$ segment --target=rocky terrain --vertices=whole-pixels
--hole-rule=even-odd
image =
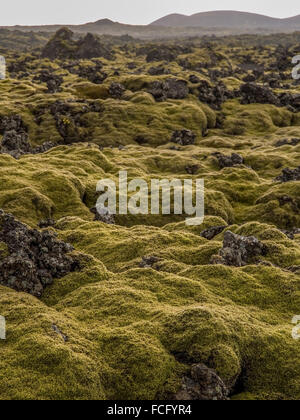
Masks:
[[[56,34],[34,32],[32,48],[27,34],[22,45],[20,33],[11,32],[0,41],[0,50],[7,63],[7,78],[0,81],[0,313],[7,320],[7,340],[0,342],[0,399],[52,399],[295,400],[300,400],[300,379],[299,342],[292,338],[292,319],[300,310],[300,82],[292,79],[292,58],[300,52],[300,34],[289,35],[200,38],[153,42],[74,33],[69,28],[60,28]],[[205,220],[201,226],[186,226],[185,215],[120,215],[98,214],[95,208],[98,196],[96,185],[103,177],[118,181],[119,171],[127,169],[129,178],[190,179],[205,178]]]

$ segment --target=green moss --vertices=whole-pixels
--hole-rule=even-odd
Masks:
[[[233,400],[300,399],[300,364],[298,356],[299,343],[292,339],[292,319],[300,307],[299,273],[290,271],[290,266],[300,266],[300,236],[291,241],[281,230],[299,227],[299,182],[279,183],[274,180],[285,167],[296,168],[299,164],[299,146],[274,147],[279,140],[300,137],[299,115],[284,108],[261,104],[241,105],[238,99],[226,102],[221,108],[226,117],[222,128],[216,128],[217,113],[198,99],[197,84],[188,83],[190,94],[185,100],[171,100],[158,104],[147,91],[150,83],[170,76],[148,76],[148,72],[153,63],[145,63],[145,55],[136,55],[135,44],[128,42],[126,48],[114,46],[116,58],[113,64],[103,59],[103,69],[109,76],[102,85],[92,84],[61,68],[61,63],[34,59],[30,64],[30,77],[20,80],[8,79],[0,82],[1,116],[19,114],[27,126],[31,145],[39,145],[48,140],[58,143],[63,141],[50,106],[57,101],[67,102],[71,112],[61,117],[72,145],[59,146],[41,155],[28,155],[16,160],[7,155],[0,155],[0,207],[35,228],[42,219],[56,219],[55,231],[59,238],[74,244],[81,268],[48,286],[41,300],[0,286],[0,314],[7,319],[7,339],[0,342],[0,399],[167,399],[180,388],[182,377],[190,368],[191,363],[203,363],[215,369],[229,387],[233,387]],[[96,222],[90,210],[97,201],[96,185],[98,180],[108,178],[118,181],[118,173],[126,168],[129,178],[158,179],[205,178],[205,219],[201,226],[187,226],[183,216],[116,216],[116,226]],[[235,39],[230,48],[213,41],[213,49],[193,47],[191,53],[181,55],[173,62],[164,65],[174,77],[188,80],[201,63],[217,62],[215,69],[236,69],[248,54],[261,58],[257,50],[243,48]],[[241,268],[210,264],[211,256],[221,250],[224,234],[228,229],[240,235],[255,236],[267,246],[269,251],[260,265],[249,265]],[[32,83],[33,76],[49,65],[65,78],[61,91],[53,95],[47,94],[45,84]],[[183,129],[193,130],[197,137],[195,145],[183,147],[170,143],[172,132]],[[244,165],[220,170],[214,151],[226,154],[239,153],[244,159]],[[109,87],[112,81],[124,83],[126,90],[121,100],[110,98]],[[228,225],[225,231],[209,241],[199,235],[205,228]],[[144,256],[155,256],[159,261],[151,267],[141,268],[141,261]],[[238,89],[242,81],[228,76],[223,80],[229,89]],[[8,255],[7,245],[0,241],[0,259]],[[66,342],[53,328],[53,324],[70,339]],[[136,62],[138,74],[133,74],[127,64]],[[190,167],[196,167],[196,175],[189,175]],[[275,54],[273,48],[267,51],[270,58]],[[81,65],[92,65],[93,61],[85,60]],[[36,118],[36,112],[42,110],[42,118]],[[265,59],[264,63],[269,66],[272,58]],[[200,76],[206,79],[206,68]]]
[[[9,255],[9,251],[6,244],[4,242],[0,242],[0,259],[3,258],[7,257]]]

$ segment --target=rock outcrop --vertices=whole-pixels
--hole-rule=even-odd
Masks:
[[[280,182],[284,183],[292,181],[300,181],[300,165],[298,168],[294,169],[285,168],[282,172],[282,174],[278,176],[275,180]]]
[[[105,58],[109,60],[113,58],[113,56],[109,48],[102,44],[96,35],[89,33],[83,38],[79,39],[78,41],[74,40],[74,34],[69,28],[60,28],[42,50],[42,57],[52,59],[89,59],[99,57]]]
[[[184,99],[188,96],[189,92],[187,81],[173,78],[169,78],[162,81],[156,81],[150,84],[148,91],[154,97],[157,102],[162,102],[168,99]]]
[[[196,136],[196,135],[193,131],[185,129],[183,130],[179,130],[174,132],[171,139],[171,142],[178,144],[182,146],[186,146],[195,144]]]
[[[229,391],[222,380],[213,369],[209,369],[208,367],[203,364],[199,364],[192,366],[191,371],[189,376],[184,377],[181,389],[177,392],[174,398],[176,400],[191,400],[214,401],[224,401],[228,400]]]
[[[0,284],[11,288],[19,292],[26,292],[40,298],[45,287],[53,283],[53,279],[62,277],[73,271],[78,267],[78,263],[75,258],[70,253],[74,250],[71,245],[58,240],[53,232],[49,231],[39,231],[35,229],[31,229],[14,218],[11,214],[7,214],[0,209],[0,242],[2,245],[0,253]]]
[[[226,265],[231,266],[241,267],[256,261],[257,257],[266,255],[268,251],[267,247],[255,237],[246,237],[235,234],[230,231],[227,231],[224,236],[223,248],[222,248],[217,256],[213,256],[211,262],[213,264],[222,264]]]

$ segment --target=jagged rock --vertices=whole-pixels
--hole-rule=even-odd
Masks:
[[[287,139],[279,140],[275,145],[275,147],[281,147],[287,145],[294,146],[296,146],[300,143],[300,139],[296,138],[292,138],[294,139]]]
[[[50,142],[46,142],[41,145],[31,149],[29,153],[34,154],[40,154],[44,153],[57,146],[58,145],[54,143],[49,141]]]
[[[53,283],[53,280],[64,276],[78,268],[78,263],[74,257],[69,254],[74,250],[71,245],[58,240],[53,232],[47,231],[40,232],[34,229],[30,229],[25,225],[15,219],[12,215],[0,210],[0,241],[6,245],[7,249],[7,253],[0,255],[0,284],[15,289],[16,291],[29,293],[37,297],[41,296],[45,287]]]
[[[108,60],[112,60],[112,54],[110,50],[100,42],[96,35],[88,33],[85,37],[77,42],[77,48],[75,56],[82,59],[89,59],[97,57],[102,57]]]
[[[21,116],[19,115],[12,115],[10,116],[0,116],[0,133],[3,134],[8,131],[10,131],[14,130],[18,132],[26,132],[27,128],[24,123]]]
[[[283,170],[281,175],[274,179],[277,181],[284,183],[292,181],[300,181],[300,165],[299,167],[295,169],[291,169],[287,168]]]
[[[227,231],[224,236],[223,248],[220,251],[218,255],[212,257],[211,262],[213,264],[222,264],[230,266],[242,267],[250,263],[255,261],[256,257],[260,256],[264,256],[267,254],[268,250],[266,246],[256,238],[252,236],[250,237],[246,237],[235,234],[230,231]]]
[[[188,167],[187,165],[185,169],[186,171],[189,175],[194,175],[198,172],[199,168],[199,165],[189,165]]]
[[[148,74],[153,75],[151,76],[156,76],[161,75],[170,74],[170,71],[163,66],[158,66],[156,67],[152,67],[148,70]]]
[[[113,82],[114,83],[111,83],[109,90],[109,94],[112,98],[117,99],[121,99],[126,89],[125,88],[122,84]]]
[[[116,223],[115,220],[115,216],[109,213],[109,212],[107,208],[98,209],[100,208],[95,207],[93,208],[90,209],[90,210],[95,216],[94,221],[99,221],[107,224],[111,224],[111,225]]]
[[[221,233],[225,230],[227,226],[216,226],[207,229],[201,232],[200,235],[201,236],[207,239],[207,240],[211,240],[215,238],[215,236],[219,235]]]
[[[184,129],[185,130],[178,130],[173,133],[171,140],[171,142],[182,145],[182,146],[186,146],[195,144],[196,136],[196,135],[193,131]]]
[[[51,219],[46,219],[48,220],[43,220],[37,225],[42,229],[50,227],[54,227],[56,223],[55,220]]]
[[[288,109],[292,112],[297,113],[295,112],[300,112],[300,94],[294,94],[287,92],[280,95],[279,96],[280,105],[288,107]]]
[[[295,228],[289,231],[287,230],[281,230],[289,239],[294,240],[296,235],[300,235],[300,230],[299,228]]]
[[[222,104],[233,97],[233,93],[227,90],[226,86],[221,82],[213,87],[205,80],[201,80],[199,87],[198,85],[199,96],[199,100],[204,103],[208,104],[212,109],[217,110],[221,109]]]
[[[243,80],[246,83],[252,83],[256,81],[257,80],[254,74],[253,73],[251,74],[246,74],[248,75],[244,77]]]
[[[275,62],[272,66],[280,71],[286,71],[290,69],[291,64],[292,56],[289,51],[289,49],[283,46],[278,46],[275,51],[274,56],[275,54]]]
[[[156,101],[160,102],[164,101],[168,99],[184,99],[188,96],[189,92],[187,81],[173,78],[170,78],[162,81],[156,81],[150,84],[148,91],[148,93],[152,94]]]
[[[226,167],[233,167],[235,166],[244,164],[244,159],[241,155],[234,153],[230,156],[226,156],[218,152],[213,154],[218,160],[220,168],[221,169],[225,168]]]
[[[17,159],[23,154],[31,152],[30,151],[30,146],[27,133],[23,132],[18,133],[17,131],[13,130],[5,132],[5,133],[3,137],[0,150],[1,150],[1,153],[5,153],[9,154]]]
[[[194,84],[197,84],[201,82],[201,80],[198,76],[194,75],[190,75],[189,77],[189,81]]]
[[[107,73],[101,71],[102,65],[98,64],[94,66],[84,66],[86,67],[80,66],[77,72],[76,70],[75,72],[79,77],[84,78],[95,84],[101,84],[106,80],[108,76]]]
[[[146,60],[148,63],[158,61],[165,61],[170,62],[175,60],[177,56],[172,50],[167,47],[161,47],[159,48],[155,48],[150,51],[147,55]]]
[[[53,59],[61,58],[62,59],[89,59],[99,57],[103,57],[109,60],[112,60],[112,54],[110,50],[100,42],[100,41],[96,35],[89,33],[83,38],[77,41],[73,39],[74,34],[69,28],[60,28],[46,45],[42,52],[42,57]]]
[[[278,197],[279,204],[281,207],[287,204],[289,204],[294,212],[298,214],[300,212],[300,208],[298,202],[293,198],[288,195],[284,195]]]
[[[7,67],[7,69],[11,76],[13,76],[14,75],[19,77],[20,72],[21,73],[25,74],[27,71],[28,66],[30,62],[35,58],[33,57],[27,56],[23,59],[24,58],[11,62]]]
[[[223,401],[228,400],[229,391],[222,380],[213,369],[209,369],[208,367],[203,364],[199,364],[192,366],[190,375],[183,378],[182,386],[180,390],[178,391],[174,397],[175,400],[186,400],[219,401]]]
[[[280,102],[279,98],[273,93],[271,89],[254,83],[247,83],[242,85],[240,89],[240,96],[242,97],[241,102],[243,104],[251,104],[255,103],[266,104],[271,104],[279,106]]]
[[[152,268],[160,261],[159,258],[158,258],[154,256],[144,256],[142,259],[142,260],[139,265],[140,268]]]
[[[18,160],[22,155],[27,154],[33,154],[44,153],[56,145],[51,142],[46,142],[42,145],[34,148],[31,147],[27,133],[27,129],[19,115],[14,115],[16,116],[0,117],[0,133],[3,132],[3,137],[2,141],[0,145],[0,153],[12,155],[11,156]]]
[[[52,73],[48,70],[43,70],[39,75],[34,78],[34,81],[39,81],[47,84],[48,92],[49,93],[56,93],[60,91],[61,91],[61,86],[63,82],[63,77]]]
[[[49,41],[43,49],[42,52],[42,57],[51,59],[62,58],[75,58],[75,54],[76,44],[72,39],[74,34],[70,29],[66,28],[60,28],[55,34]]]

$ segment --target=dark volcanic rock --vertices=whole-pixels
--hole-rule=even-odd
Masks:
[[[153,76],[163,75],[168,74],[170,74],[170,71],[163,66],[159,66],[155,67],[151,67],[148,71],[149,74]]]
[[[205,80],[201,80],[199,87],[198,85],[199,96],[199,100],[204,103],[208,104],[212,109],[216,110],[220,110],[223,103],[230,99],[234,96],[232,92],[228,91],[225,85],[220,81],[216,86],[212,86]]]
[[[172,136],[171,141],[171,142],[182,145],[182,146],[186,146],[195,144],[196,136],[196,135],[193,131],[184,129],[184,130],[175,131]]]
[[[33,154],[39,154],[44,153],[57,146],[58,145],[54,143],[49,141],[50,142],[46,142],[41,145],[34,148],[31,148],[30,153]]]
[[[300,112],[300,94],[294,94],[287,92],[280,95],[279,96],[280,105],[288,107],[288,109],[292,112],[297,113],[295,112]]]
[[[223,248],[220,251],[218,255],[212,257],[211,263],[214,264],[224,264],[224,265],[240,267],[244,266],[255,261],[258,256],[265,256],[268,251],[267,247],[255,237],[246,237],[235,234],[230,231],[227,231],[224,236]]]
[[[53,232],[47,231],[40,232],[34,229],[30,229],[25,225],[18,221],[11,215],[7,214],[0,210],[0,242],[4,243],[7,248],[7,252],[0,254],[0,284],[14,289],[21,292],[26,292],[38,297],[42,295],[44,288],[48,285],[52,284],[55,278],[60,278],[64,276],[78,268],[78,263],[73,256],[68,255],[74,248],[70,245],[58,240]]]
[[[82,59],[89,59],[97,57],[102,57],[111,60],[113,57],[111,51],[107,47],[102,44],[98,38],[94,34],[88,33],[85,37],[77,42],[77,48],[75,56]]]
[[[244,160],[242,156],[238,154],[234,153],[230,156],[226,156],[218,152],[213,154],[218,160],[220,168],[221,169],[225,168],[226,167],[233,167],[235,166],[244,164]]]
[[[289,204],[292,210],[296,213],[300,213],[300,206],[296,200],[288,195],[283,195],[278,197],[279,204],[281,207],[287,205],[285,204]]]
[[[185,167],[186,172],[190,175],[194,175],[198,172],[199,168],[199,165],[189,165]]]
[[[142,258],[142,260],[139,265],[140,268],[152,268],[160,261],[159,258],[158,258],[154,256],[146,256]]]
[[[201,82],[201,79],[196,75],[190,75],[189,77],[189,81],[194,84],[197,84]]]
[[[11,156],[18,160],[22,155],[27,154],[33,154],[44,153],[56,145],[50,142],[46,142],[42,145],[35,148],[32,148],[30,144],[27,132],[27,129],[19,115],[11,116],[0,117],[0,133],[3,133],[3,137],[2,141],[0,145],[0,153],[12,155]]]
[[[110,214],[107,208],[103,208],[101,209],[94,207],[89,210],[95,215],[94,221],[99,221],[107,224],[111,224],[111,225],[116,223],[114,215]]]
[[[9,116],[0,116],[0,134],[3,134],[7,131],[16,130],[14,131],[21,132],[19,131],[24,132],[28,131],[20,115],[13,115]]]
[[[162,81],[156,81],[150,84],[148,92],[153,95],[157,102],[165,101],[168,99],[184,99],[188,96],[189,92],[187,81],[173,78],[170,78]]]
[[[102,65],[98,63],[94,66],[80,66],[78,70],[79,71],[73,70],[74,73],[78,74],[79,77],[84,78],[95,84],[101,84],[106,80],[108,76],[107,73],[101,71],[102,67]]]
[[[148,63],[158,61],[165,61],[170,62],[175,60],[177,56],[170,48],[166,47],[162,47],[158,48],[153,48],[147,55],[146,60]]]
[[[229,391],[222,380],[213,369],[210,369],[203,364],[199,364],[192,366],[191,371],[189,376],[184,377],[181,389],[177,393],[174,397],[175,400],[187,400],[218,401],[222,401],[228,400]]]
[[[254,83],[247,83],[242,85],[240,89],[240,96],[242,97],[241,102],[243,104],[251,104],[255,103],[266,104],[271,104],[279,106],[280,105],[280,101],[276,95],[272,91],[272,90],[266,87],[258,85]]]
[[[286,230],[281,230],[289,239],[294,240],[296,235],[299,235],[300,233],[300,229],[298,228],[294,228],[294,229],[290,231]]]
[[[34,81],[39,81],[47,84],[48,92],[49,93],[56,93],[61,91],[61,86],[63,82],[63,77],[54,74],[48,70],[43,70],[39,75],[34,78]]]
[[[275,147],[281,147],[287,145],[292,146],[296,146],[300,143],[300,139],[296,138],[292,138],[294,139],[287,139],[279,140],[275,145]]]
[[[112,83],[111,84],[109,90],[109,94],[112,98],[117,99],[121,99],[126,89],[125,88],[122,84],[114,82]]]
[[[56,33],[46,45],[42,52],[42,57],[53,59],[61,58],[62,59],[89,59],[99,57],[103,57],[109,60],[113,59],[113,56],[109,48],[102,44],[97,36],[89,33],[83,38],[76,42],[73,38],[74,34],[69,28],[62,28],[56,32]]]
[[[275,181],[278,181],[283,183],[293,181],[300,181],[300,165],[299,167],[295,169],[291,169],[287,168],[283,170],[281,175],[276,178]]]
[[[62,58],[75,58],[76,43],[73,40],[73,33],[70,29],[66,28],[60,28],[56,33],[49,41],[46,45],[42,51],[42,57],[51,59]]]
[[[0,149],[1,153],[11,154],[10,155],[17,159],[22,155],[30,152],[30,146],[27,133],[23,132],[18,133],[16,130],[6,131],[3,137]]]
[[[219,235],[221,233],[225,230],[227,226],[216,226],[207,229],[203,231],[202,231],[200,235],[208,240],[211,240],[215,238],[215,236]]]
[[[28,138],[27,129],[25,125],[22,120],[21,116],[17,115],[8,116],[0,117],[0,133],[4,135],[0,147],[0,152],[9,154],[15,158],[19,158],[22,154],[30,152],[30,144]]]

